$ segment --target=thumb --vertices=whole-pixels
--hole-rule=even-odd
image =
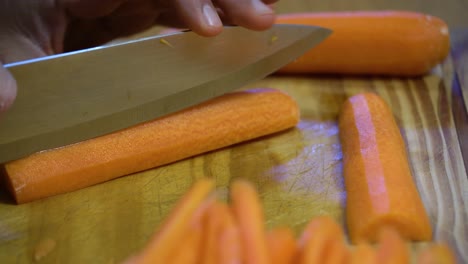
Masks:
[[[14,101],[16,97],[17,90],[17,86],[16,82],[14,78],[9,71],[5,68],[1,62],[0,63],[0,115],[5,112],[8,108],[10,108]]]

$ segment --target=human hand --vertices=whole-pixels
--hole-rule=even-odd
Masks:
[[[9,108],[16,97],[16,83],[12,75],[4,68],[3,64],[70,51],[101,45],[116,38],[126,36],[140,32],[151,27],[156,24],[174,27],[188,28],[203,36],[213,36],[221,33],[223,23],[234,24],[254,30],[263,30],[268,28],[274,23],[274,12],[271,6],[277,0],[98,0],[0,0],[0,114]]]

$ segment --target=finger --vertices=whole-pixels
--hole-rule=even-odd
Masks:
[[[15,80],[8,70],[4,67],[2,63],[0,61],[0,115],[10,108],[13,103],[14,99],[16,98],[17,90],[17,85]]]
[[[107,15],[111,13],[118,8],[118,7],[127,0],[98,0],[100,1],[92,0],[63,0],[64,5],[69,14],[75,17],[84,18],[95,18]]]
[[[226,20],[232,23],[249,29],[256,30],[264,30],[272,26],[275,19],[275,15],[273,10],[268,4],[275,1],[270,0],[263,2],[260,0],[218,0],[217,4],[223,11],[226,17]]]
[[[213,36],[219,34],[222,30],[222,23],[214,6],[210,0],[196,0],[192,1],[182,0],[174,0],[173,4],[176,11],[177,15],[176,19],[179,19],[186,27],[203,36]]]

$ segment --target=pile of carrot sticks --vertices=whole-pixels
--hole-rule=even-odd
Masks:
[[[275,263],[279,264],[292,263],[410,263],[412,257],[408,242],[400,236],[398,231],[389,227],[381,229],[376,243],[361,242],[355,245],[348,244],[343,228],[330,216],[319,216],[311,219],[297,239],[291,227],[282,226],[267,230],[264,225],[264,217],[260,198],[254,185],[249,181],[238,178],[233,180],[229,189],[229,202],[224,202],[217,198],[213,191],[215,184],[212,179],[202,178],[195,182],[185,195],[181,198],[165,221],[153,235],[142,250],[125,261],[125,264],[164,263],[242,263],[251,264]],[[456,263],[453,254],[447,245],[440,243],[434,243],[419,251],[416,257],[418,264],[431,263]]]

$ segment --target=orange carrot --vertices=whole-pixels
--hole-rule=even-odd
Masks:
[[[333,251],[336,244],[337,243],[344,245],[344,236],[342,228],[338,225],[334,219],[328,216],[320,216],[311,220],[303,232],[299,240],[299,257],[298,263],[310,264],[311,263],[327,263],[329,256],[333,255]]]
[[[406,243],[400,235],[397,229],[389,227],[385,227],[380,230],[379,235],[378,241],[379,243],[377,253],[377,257],[378,263],[387,264],[405,264],[410,263],[410,253]]]
[[[351,252],[350,264],[377,264],[376,252],[375,250],[370,244],[366,243],[361,243],[357,245],[356,246]]]
[[[270,258],[274,263],[279,264],[286,264],[293,263],[294,260],[298,251],[296,241],[294,237],[293,231],[288,227],[279,227],[271,230],[267,233],[267,244],[270,254]]]
[[[373,93],[365,93],[356,95],[348,99],[343,105],[339,119],[340,139],[342,146],[344,166],[343,170],[347,195],[346,213],[348,230],[351,241],[355,242],[364,241],[375,241],[379,230],[385,226],[393,226],[405,239],[420,240],[431,240],[432,232],[430,222],[412,177],[404,142],[391,111],[383,99]]]
[[[219,238],[218,242],[220,246],[218,248],[219,253],[217,254],[218,260],[216,263],[235,264],[242,263],[242,256],[240,236],[240,231],[236,222],[233,215],[232,210],[226,210],[224,217],[224,221],[219,234]]]
[[[229,207],[224,203],[219,201],[215,201],[210,208],[208,208],[204,221],[205,229],[203,241],[203,250],[201,263],[209,264],[213,264],[217,263],[219,257],[217,255],[219,252],[218,247],[222,246],[219,241],[220,239],[220,235],[225,224],[226,219],[229,212]]]
[[[457,264],[456,259],[453,252],[447,244],[438,242],[430,245],[424,249],[418,254],[417,261],[418,264]]]
[[[449,54],[449,35],[447,23],[436,17],[420,13],[401,11],[363,11],[349,12],[297,13],[278,15],[275,23],[282,24],[300,24],[320,26],[334,30],[331,36],[296,60],[278,71],[284,73],[317,73],[352,74],[367,74],[413,76],[425,74],[444,59]]]
[[[163,165],[206,152],[283,130],[295,126],[299,120],[299,111],[296,102],[286,94],[272,89],[254,89],[247,91],[240,91],[225,95],[168,116],[111,134],[64,147],[42,152],[5,164],[8,183],[17,203],[23,203],[50,196],[80,189],[136,172]]]
[[[245,258],[243,263],[250,264],[264,264],[269,263],[269,258],[264,227],[264,217],[259,199],[256,190],[251,183],[245,180],[237,179],[231,184],[230,195],[234,216],[239,226],[242,246],[242,251]]]
[[[196,222],[200,221],[211,200],[206,198],[208,194],[214,187],[214,182],[210,179],[205,178],[196,182],[186,194],[181,199],[163,224],[150,240],[143,250],[131,263],[137,264],[156,263],[167,263],[177,251],[179,245],[184,239],[186,233],[192,230],[193,234],[191,245],[195,247],[198,238],[196,233],[201,231],[197,230],[201,225]],[[192,254],[196,252],[189,250]]]

